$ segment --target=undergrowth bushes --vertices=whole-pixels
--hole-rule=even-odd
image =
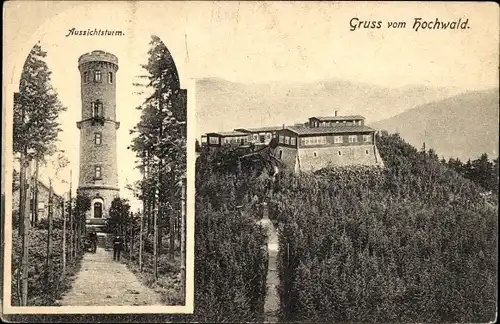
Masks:
[[[484,204],[475,185],[439,163],[435,157],[423,152],[418,152],[395,135],[378,138],[380,152],[387,166],[384,170],[359,167],[323,170],[315,175],[284,175],[276,186],[271,205],[281,221],[279,263],[281,310],[281,320],[294,320],[352,322],[438,322],[491,321],[495,315],[496,250],[497,242],[497,212]]]
[[[246,179],[237,177],[232,173],[215,172],[211,167],[214,163],[203,164],[197,163],[196,190],[195,239],[195,308],[194,317],[197,321],[224,322],[261,321],[263,315],[266,291],[267,260],[266,237],[263,228],[255,223],[256,210],[239,211],[237,207],[241,200],[241,193],[247,191]]]
[[[48,234],[47,230],[43,228],[43,224],[39,227],[34,227],[29,231],[28,286],[28,306],[52,306],[56,305],[56,301],[62,297],[62,294],[70,289],[72,280],[71,277],[79,271],[83,254],[79,253],[74,259],[67,258],[66,273],[63,273],[62,254],[62,231],[54,226],[52,236],[53,246],[52,268],[50,272],[46,263]],[[13,233],[12,240],[12,260],[11,267],[12,271],[11,290],[11,302],[13,306],[19,306],[21,299],[21,271],[22,239],[15,233]],[[69,241],[69,235],[66,240]]]

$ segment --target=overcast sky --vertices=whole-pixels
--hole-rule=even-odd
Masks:
[[[177,65],[182,87],[186,87],[190,78],[217,77],[244,83],[276,81],[285,82],[305,82],[333,78],[393,87],[415,84],[431,86],[451,86],[471,90],[498,87],[498,56],[499,10],[495,4],[467,3],[403,3],[235,2],[97,2],[35,3],[12,1],[3,6],[6,13],[4,32],[4,76],[14,81],[30,48],[38,39],[48,54],[47,62],[53,73],[52,82],[68,111],[60,116],[64,130],[61,136],[61,148],[66,150],[73,166],[73,180],[76,188],[78,181],[78,130],[75,123],[80,119],[81,109],[79,75],[77,60],[80,55],[95,49],[105,50],[118,56],[120,68],[117,75],[117,119],[122,123],[118,133],[118,156],[120,185],[137,180],[140,176],[134,168],[134,154],[126,149],[132,139],[128,132],[136,123],[141,113],[134,109],[144,98],[133,94],[134,77],[143,73],[139,65],[146,63],[148,44],[151,34],[157,34],[170,50]],[[470,28],[465,30],[412,30],[414,17],[420,17],[426,20],[468,20]],[[78,30],[95,29],[122,30],[126,36],[65,36],[72,27]],[[382,29],[350,31],[350,20],[355,17],[364,20],[382,21]],[[387,29],[387,21],[406,21],[406,29]],[[127,196],[126,190],[122,190],[122,195]]]

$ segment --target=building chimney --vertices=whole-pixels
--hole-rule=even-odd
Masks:
[[[337,109],[336,111],[335,109],[335,115],[333,116],[337,117],[338,113]]]
[[[285,129],[285,124],[284,125],[283,123],[282,128]]]

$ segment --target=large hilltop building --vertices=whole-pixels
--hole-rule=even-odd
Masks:
[[[102,228],[105,224],[105,219],[109,216],[108,212],[113,199],[119,195],[117,159],[116,131],[120,125],[116,118],[116,75],[118,68],[118,60],[115,55],[99,50],[95,50],[89,53],[81,55],[78,61],[78,66],[81,76],[81,83],[82,119],[76,123],[80,131],[80,162],[78,191],[89,196],[91,200],[91,211],[86,215],[88,227],[94,227]]]
[[[365,125],[363,116],[337,116],[337,111],[333,117],[310,117],[307,123],[290,126],[259,128],[239,128],[232,132],[208,133],[202,137],[202,145],[212,148],[231,146],[268,145],[272,138],[278,138],[278,146],[272,149],[274,155],[284,163],[287,167],[296,172],[301,171],[315,171],[330,166],[345,166],[354,165],[377,166],[383,167],[384,165],[375,143],[375,130]]]

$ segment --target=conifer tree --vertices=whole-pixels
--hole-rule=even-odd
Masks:
[[[40,44],[36,44],[32,49],[26,60],[21,77],[18,96],[14,106],[13,117],[13,149],[15,153],[22,153],[29,154],[28,158],[34,158],[43,159],[45,156],[50,155],[54,152],[54,145],[57,140],[58,133],[61,129],[60,124],[57,119],[60,113],[66,110],[59,101],[57,93],[51,84],[51,73],[45,61],[47,54],[41,47]]]
[[[143,178],[139,187],[142,189],[141,196],[145,210],[149,233],[157,232],[161,243],[161,234],[157,230],[169,220],[171,247],[174,246],[173,238],[175,237],[174,229],[176,220],[180,214],[181,204],[181,191],[178,185],[185,173],[186,167],[186,112],[177,72],[173,59],[165,45],[158,37],[153,35],[150,42],[148,62],[141,67],[147,72],[140,78],[147,80],[146,84],[135,84],[144,87],[148,94],[142,105],[137,108],[141,110],[141,119],[131,132],[136,134],[130,147],[135,152],[139,161],[138,168],[142,170]],[[158,219],[152,216],[155,210],[157,210]]]
[[[51,84],[51,73],[45,61],[47,55],[38,42],[31,50],[25,62],[20,80],[19,91],[15,96],[13,112],[13,152],[20,155],[20,194],[19,205],[20,217],[23,217],[27,196],[24,182],[27,163],[33,159],[44,161],[45,157],[54,154],[58,134],[61,129],[58,120],[59,113],[66,110],[59,101],[57,93]],[[22,225],[19,230],[22,231]]]

